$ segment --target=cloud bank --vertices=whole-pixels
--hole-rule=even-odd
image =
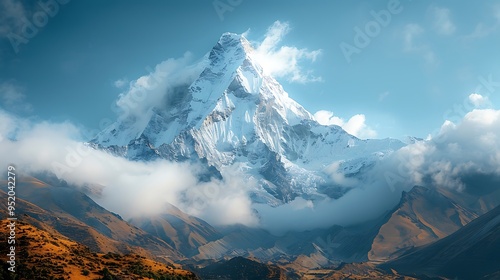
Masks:
[[[379,172],[384,172],[387,181],[391,188],[396,188],[410,184],[452,189],[458,191],[462,191],[475,186],[467,185],[467,178],[479,175],[496,177],[500,177],[500,145],[498,141],[500,137],[500,110],[488,109],[474,109],[465,115],[461,121],[457,123],[446,121],[442,125],[438,134],[426,141],[420,141],[402,148],[398,151],[381,167]]]
[[[41,122],[35,123],[11,115],[0,109],[0,133],[2,137],[0,144],[0,165],[5,167],[10,164],[14,164],[19,173],[28,174],[54,173],[58,178],[76,187],[97,189],[99,194],[92,197],[102,206],[127,218],[162,213],[167,209],[168,203],[175,205],[189,214],[197,216],[215,225],[220,225],[240,223],[251,226],[257,224],[257,219],[251,208],[246,186],[251,187],[250,182],[244,182],[237,168],[229,169],[222,172],[225,179],[199,183],[198,174],[202,171],[200,166],[163,160],[148,162],[137,162],[114,156],[102,151],[92,149],[78,140],[83,138],[78,128],[69,122],[57,123]]]
[[[429,187],[451,189],[459,192],[468,191],[474,192],[475,185],[471,185],[466,179],[478,175],[491,176],[495,178],[500,178],[500,110],[488,109],[474,109],[465,115],[459,124],[445,121],[438,134],[432,139],[425,141],[420,141],[404,147],[390,155],[374,167],[369,173],[366,180],[362,182],[356,181],[351,178],[349,182],[343,182],[351,188],[344,196],[336,200],[328,199],[313,202],[298,198],[289,204],[273,208],[266,205],[255,205],[261,218],[261,226],[277,234],[281,234],[289,230],[304,230],[330,226],[334,224],[345,225],[350,225],[376,218],[397,204],[401,196],[401,191],[409,191],[413,186],[418,185]]]
[[[15,163],[19,172],[34,174],[53,171],[60,178],[77,187],[96,188],[102,192],[93,198],[104,207],[127,218],[160,213],[172,204],[189,214],[199,217],[214,225],[240,224],[261,227],[278,234],[291,230],[302,230],[330,226],[335,224],[348,225],[376,218],[392,207],[399,201],[402,190],[408,190],[415,185],[442,188],[449,188],[460,191],[470,188],[464,178],[470,175],[479,174],[500,176],[500,110],[488,109],[475,109],[465,115],[460,123],[445,122],[437,136],[427,141],[420,141],[402,148],[385,159],[372,170],[362,182],[352,179],[335,181],[344,184],[351,190],[340,199],[307,200],[299,197],[289,204],[276,207],[260,204],[253,204],[248,191],[255,187],[257,183],[243,179],[240,166],[233,166],[222,171],[224,179],[200,182],[197,177],[203,167],[197,165],[160,160],[149,162],[135,162],[113,156],[102,151],[90,149],[79,141],[82,137],[79,129],[70,123],[33,122],[13,116],[4,111],[0,111],[0,133],[3,137],[0,143],[1,166]],[[387,174],[392,175],[392,179],[388,181]]]

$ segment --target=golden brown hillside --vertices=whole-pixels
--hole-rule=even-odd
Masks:
[[[162,257],[162,261],[171,262],[184,258],[181,254],[164,241],[147,233],[123,220],[119,216],[108,211],[97,204],[86,195],[75,189],[67,187],[57,187],[43,182],[35,178],[26,176],[18,178],[16,192],[16,215],[29,214],[29,221],[25,221],[39,228],[50,232],[54,230],[70,239],[85,245],[95,252],[116,252],[124,254],[137,253],[150,258]],[[6,212],[0,212],[0,218],[6,218]],[[0,189],[0,195],[6,195],[5,191]]]
[[[410,192],[404,193],[399,204],[389,219],[380,229],[377,235],[373,241],[372,247],[368,255],[369,259],[373,261],[386,261],[395,258],[411,248],[431,243],[449,235],[468,223],[478,216],[475,213],[459,205],[449,198],[437,190],[416,186]]]
[[[69,239],[64,236],[54,232],[50,233],[39,229],[25,222],[17,221],[16,226],[16,278],[8,270],[6,246],[2,245],[2,250],[0,259],[4,265],[0,279],[24,279],[30,280],[41,279],[197,279],[193,273],[173,266],[169,266],[135,254],[129,254],[125,255],[113,253],[101,254],[94,253],[87,247]],[[0,224],[0,240],[6,241],[8,234],[8,221],[4,219]]]

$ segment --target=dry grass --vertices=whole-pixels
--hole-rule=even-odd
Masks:
[[[196,279],[193,273],[171,266],[160,263],[136,254],[123,255],[114,253],[100,254],[94,253],[87,247],[58,234],[45,231],[26,223],[18,222],[16,230],[16,256],[18,273],[21,279],[101,279],[106,274],[113,275],[117,279],[162,279],[159,277],[178,276],[187,279]],[[2,220],[0,224],[0,233],[2,241],[7,239],[7,220]],[[6,254],[2,252],[0,258],[5,264]]]

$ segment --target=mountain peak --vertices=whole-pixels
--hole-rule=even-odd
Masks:
[[[224,33],[210,52],[208,57],[210,65],[210,72],[218,72],[222,71],[227,72],[228,68],[232,70],[236,70],[235,66],[236,67],[241,65],[245,59],[249,59],[249,54],[253,52],[253,49],[250,43],[244,36],[240,34],[230,33]]]
[[[388,153],[401,147],[403,142],[388,140],[365,141],[355,138],[338,127],[320,125],[308,111],[292,99],[279,83],[271,75],[266,75],[255,56],[251,44],[242,34],[224,33],[208,54],[205,68],[189,86],[180,91],[170,104],[154,111],[146,126],[138,136],[128,137],[126,141],[114,141],[115,135],[106,136],[110,131],[126,129],[127,124],[117,124],[95,141],[100,146],[132,159],[147,160],[162,158],[177,160],[202,160],[222,173],[225,168],[235,164],[249,166],[248,170],[244,171],[246,178],[255,178],[258,186],[251,191],[254,201],[277,205],[299,195],[323,197],[323,192],[331,186],[329,175],[322,170],[333,162],[343,161],[342,169],[353,175],[374,164],[380,154]]]
[[[240,46],[247,52],[251,52],[253,49],[250,43],[243,35],[244,34],[239,34],[227,32],[222,34],[217,44],[222,46],[229,47]]]
[[[218,42],[219,44],[224,45],[234,43],[241,42],[242,38],[244,38],[242,34],[238,34],[229,32],[226,32],[222,34]]]

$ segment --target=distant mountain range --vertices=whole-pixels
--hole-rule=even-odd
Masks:
[[[458,275],[460,264],[466,261],[473,264],[477,271],[487,272],[489,279],[494,279],[500,269],[497,265],[498,231],[499,207],[483,215],[481,206],[494,203],[492,199],[499,196],[495,191],[481,196],[440,191],[431,188],[417,187],[404,194],[398,206],[378,219],[352,227],[334,226],[330,228],[303,232],[291,232],[281,236],[275,236],[263,230],[237,226],[215,228],[202,220],[188,215],[173,206],[168,213],[159,216],[127,221],[101,207],[80,191],[63,183],[59,186],[50,185],[32,177],[25,177],[18,181],[19,198],[17,212],[22,221],[55,236],[63,236],[86,246],[93,252],[104,254],[110,252],[121,254],[139,254],[150,259],[179,267],[183,266],[201,275],[212,277],[223,270],[245,260],[237,257],[250,258],[249,271],[260,271],[273,277],[280,274],[281,279],[299,279],[308,275],[346,275],[347,271],[353,270],[366,275],[376,275],[382,279],[396,279],[403,274],[419,278],[425,274],[429,276],[443,276]],[[364,263],[357,266],[346,266],[345,262]],[[379,264],[386,272],[369,263]],[[457,279],[475,279],[472,275]],[[427,264],[433,260],[441,266]],[[460,203],[453,199],[457,195],[461,198]],[[450,262],[438,260],[439,255]],[[1,211],[2,218],[6,218],[6,212]]]

